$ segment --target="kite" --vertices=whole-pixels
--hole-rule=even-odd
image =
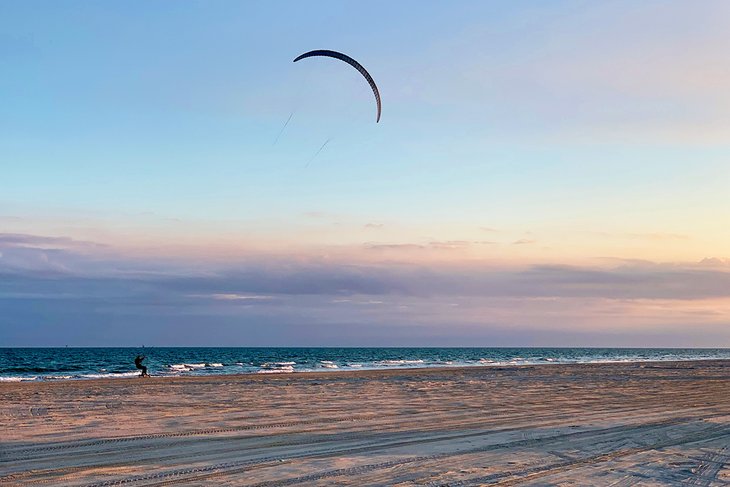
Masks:
[[[368,82],[375,96],[377,107],[377,114],[376,123],[379,122],[381,115],[381,100],[378,88],[373,79],[363,66],[352,58],[342,53],[330,50],[314,50],[303,54],[294,59],[293,63],[306,58],[319,56],[328,57],[340,60],[347,63],[356,69]]]

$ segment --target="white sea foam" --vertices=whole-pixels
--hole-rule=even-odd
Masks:
[[[294,372],[294,368],[295,362],[291,361],[285,361],[283,362],[264,363],[260,366],[261,370],[257,371],[257,373],[287,373]]]
[[[362,364],[348,364],[349,367],[354,368],[361,368],[362,366]]]
[[[204,364],[206,363],[192,364],[184,363],[182,364],[177,364],[167,365],[167,368],[174,372],[188,372],[204,368],[208,365],[217,366],[217,364]]]
[[[262,369],[257,371],[257,373],[263,374],[284,373],[293,373],[295,369],[291,366],[285,366],[283,367],[271,369]]]
[[[13,382],[30,381],[34,380],[38,377],[33,376],[35,377],[0,377],[0,382]]]
[[[212,363],[210,364],[206,364],[206,366],[211,367],[223,367],[223,364],[221,363]]]
[[[375,362],[376,364],[383,365],[396,365],[415,364],[424,363],[424,360],[420,359],[416,359],[418,360],[386,360]]]
[[[322,367],[326,368],[335,369],[339,368],[336,364],[330,363],[322,363]]]
[[[604,363],[608,364],[613,363],[631,363],[651,361],[648,359],[620,358],[604,359],[598,359],[586,360],[588,359],[581,360],[578,362],[587,363]]]

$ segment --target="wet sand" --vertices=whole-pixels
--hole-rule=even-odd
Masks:
[[[343,372],[204,377],[97,380],[36,383],[0,383],[0,485],[255,485],[259,486],[366,485],[547,485],[604,486],[667,485],[730,486],[730,361],[702,362],[501,367]]]

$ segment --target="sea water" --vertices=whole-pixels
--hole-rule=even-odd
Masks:
[[[135,369],[134,358],[138,355],[146,355],[145,364],[153,376],[219,375],[223,374],[262,373],[276,374],[312,371],[323,371],[473,366],[478,367],[563,364],[568,363],[596,363],[730,359],[730,349],[582,348],[193,348],[189,347],[149,348],[0,348],[0,381],[59,380],[130,377],[139,375],[139,370]]]

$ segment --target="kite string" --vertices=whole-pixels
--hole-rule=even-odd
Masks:
[[[272,147],[277,145],[283,134],[292,120],[294,115],[298,112],[301,107],[304,89],[305,89],[303,85],[298,85],[296,91],[291,98],[289,105],[292,109],[291,113],[283,125],[272,143]]]
[[[276,145],[279,139],[284,132],[287,126],[291,120],[293,116],[296,111],[296,108],[289,116],[273,142],[272,146]]]
[[[332,139],[331,137],[327,139],[317,151],[309,160],[306,164],[305,167],[306,169],[310,164]]]

